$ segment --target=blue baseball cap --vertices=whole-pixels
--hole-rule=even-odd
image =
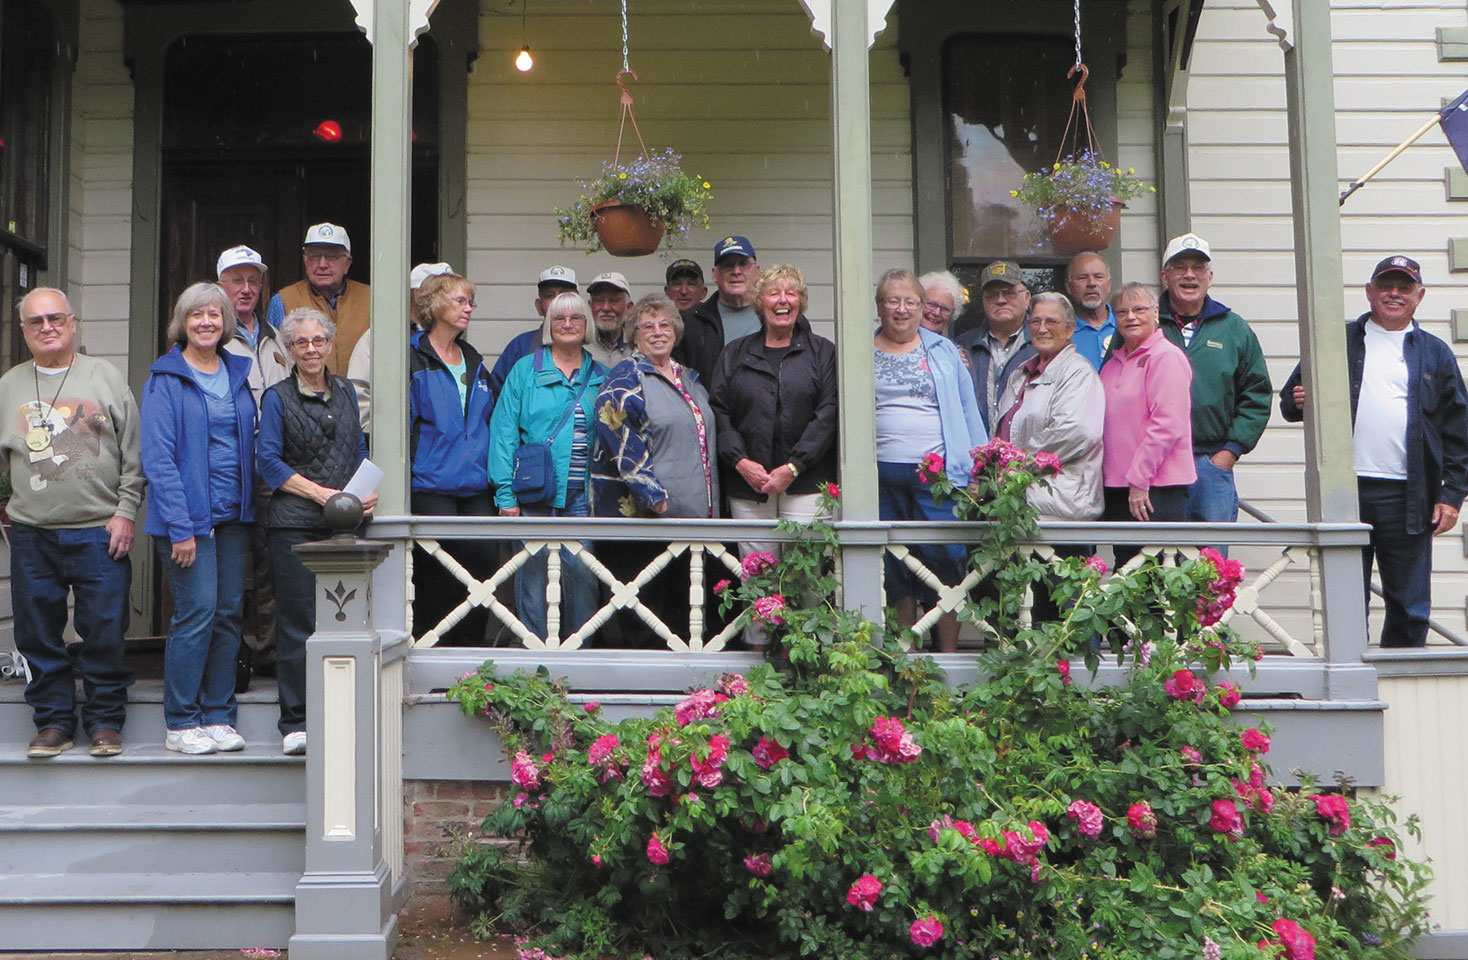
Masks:
[[[717,243],[714,249],[714,260],[715,266],[724,256],[735,255],[742,255],[753,259],[757,259],[754,247],[748,238],[740,236],[728,236]]]

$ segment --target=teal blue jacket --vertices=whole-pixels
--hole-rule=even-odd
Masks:
[[[556,495],[553,506],[565,507],[575,419],[568,420],[553,440],[550,436],[576,392],[585,385],[579,402],[585,416],[588,448],[588,489],[591,457],[595,442],[595,404],[607,371],[583,349],[583,361],[572,387],[551,359],[549,347],[539,346],[515,363],[505,380],[491,417],[488,472],[495,489],[496,505],[502,508],[518,506],[511,484],[515,452],[521,445],[542,442],[551,439],[556,471]],[[535,369],[536,356],[541,357],[541,369]]]

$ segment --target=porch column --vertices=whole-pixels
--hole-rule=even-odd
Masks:
[[[840,408],[840,480],[843,519],[848,522],[873,522],[878,519],[874,413],[872,248],[871,133],[868,9],[865,3],[833,2],[829,6],[830,27],[834,202],[833,209],[834,291]],[[884,537],[873,535],[866,544],[858,529],[842,532],[842,581],[844,604],[851,609],[866,607],[877,617],[883,601],[881,581]]]
[[[1356,522],[1358,517],[1344,328],[1345,315],[1339,209],[1330,5],[1312,0],[1290,0],[1293,20],[1282,23],[1273,8],[1283,5],[1261,1],[1261,6],[1271,17],[1270,32],[1279,37],[1284,53],[1300,347],[1303,380],[1308,398],[1305,417],[1307,517],[1313,523]],[[1320,550],[1322,602],[1327,660],[1331,661],[1326,692],[1334,699],[1368,699],[1376,696],[1375,671],[1361,663],[1367,642],[1360,555],[1353,547]]]
[[[305,871],[295,891],[296,929],[288,944],[291,960],[390,960],[397,937],[396,895],[401,889],[401,781],[385,796],[392,779],[383,773],[400,770],[399,758],[386,755],[386,744],[400,751],[401,698],[389,704],[378,699],[384,671],[381,644],[372,616],[373,573],[393,548],[390,544],[347,536],[295,548],[317,579],[316,630],[307,642],[307,677],[306,846]]]

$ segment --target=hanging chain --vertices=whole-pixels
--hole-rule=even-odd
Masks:
[[[1080,0],[1074,0],[1074,29],[1075,51],[1075,63],[1078,67],[1083,61],[1081,43],[1081,37]],[[624,1],[623,7],[624,13],[624,58],[625,56],[625,0]]]
[[[629,53],[627,0],[621,0],[621,28],[622,50],[622,70],[630,72]],[[1077,5],[1077,25],[1079,22],[1079,9]],[[1079,36],[1077,32],[1077,48],[1079,51]]]

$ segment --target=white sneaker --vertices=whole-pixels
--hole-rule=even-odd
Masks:
[[[287,756],[302,756],[306,754],[307,744],[307,731],[301,730],[285,734],[283,738],[283,754]]]
[[[203,726],[202,731],[214,742],[218,750],[222,752],[231,752],[243,750],[246,744],[244,739],[233,726],[222,724]]]
[[[219,749],[215,740],[206,733],[203,728],[196,727],[179,730],[169,730],[166,737],[165,745],[168,750],[185,754],[198,755],[214,753]]]

